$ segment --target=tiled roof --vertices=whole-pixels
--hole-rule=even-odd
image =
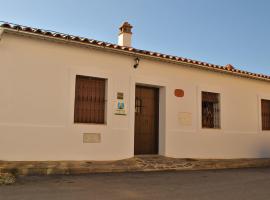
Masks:
[[[53,31],[49,31],[41,29],[35,28],[9,23],[4,22],[0,22],[0,26],[5,30],[10,30],[18,32],[27,34],[27,33],[54,39],[59,39],[64,40],[68,42],[74,42],[82,44],[87,44],[92,46],[101,47],[107,49],[115,50],[119,52],[130,54],[134,54],[137,56],[146,57],[150,57],[152,58],[169,62],[185,64],[199,68],[226,73],[239,76],[250,78],[263,80],[270,81],[270,76],[267,75],[254,73],[242,70],[236,69],[231,65],[222,66],[208,63],[194,60],[177,56],[174,56],[150,51],[142,50],[131,47],[122,46],[115,44],[105,42],[91,39],[82,37],[76,36],[60,33]]]

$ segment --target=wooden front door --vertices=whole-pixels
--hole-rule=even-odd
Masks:
[[[159,89],[157,88],[142,86],[136,86],[135,99],[135,138],[134,151],[135,155],[142,154],[158,154],[158,138],[159,132],[158,134],[159,108]]]

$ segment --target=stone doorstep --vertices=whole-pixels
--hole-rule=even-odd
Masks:
[[[10,173],[16,175],[52,175],[75,174],[103,173],[114,172],[138,172],[161,171],[170,171],[193,170],[227,169],[238,168],[266,167],[270,167],[270,159],[224,159],[220,160],[214,159],[183,159],[171,158],[160,156],[138,156],[129,159],[113,161],[13,161],[0,161],[0,173]]]

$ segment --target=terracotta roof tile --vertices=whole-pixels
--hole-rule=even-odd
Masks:
[[[34,32],[38,34],[43,34],[44,31],[40,29],[36,29]]]
[[[127,52],[140,54],[142,56],[144,55],[159,58],[170,61],[184,62],[193,65],[199,66],[203,68],[211,69],[215,71],[217,70],[230,73],[234,75],[244,76],[245,77],[261,79],[270,81],[270,76],[262,74],[258,74],[237,69],[236,69],[230,64],[224,66],[214,65],[209,63],[188,59],[181,57],[164,54],[159,53],[150,51],[142,50],[131,47],[120,46],[115,44],[108,43],[91,39],[60,33],[53,31],[44,30],[15,24],[3,22],[0,21],[0,27],[9,30],[16,30],[21,32],[30,33],[47,37],[51,37],[57,39],[61,39],[79,42],[83,44],[87,43],[93,45],[107,48],[112,49],[119,49]]]

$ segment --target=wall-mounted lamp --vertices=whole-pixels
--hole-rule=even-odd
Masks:
[[[139,65],[140,59],[138,57],[134,59],[135,63],[134,66],[135,70]]]

